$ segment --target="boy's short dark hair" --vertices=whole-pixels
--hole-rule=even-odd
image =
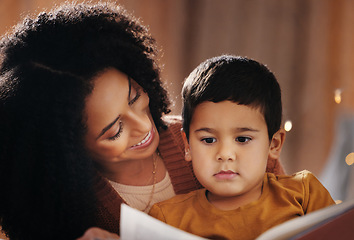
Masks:
[[[273,135],[280,129],[282,118],[282,111],[281,92],[280,87],[273,73],[264,65],[256,61],[244,57],[228,55],[221,56],[208,59],[200,64],[197,68],[192,71],[185,81],[182,89],[183,109],[182,107],[183,127],[188,139],[189,137],[189,126],[196,106],[202,102],[209,101],[217,103],[225,100],[229,100],[236,103],[260,109],[264,116],[267,126],[269,139],[272,139]]]

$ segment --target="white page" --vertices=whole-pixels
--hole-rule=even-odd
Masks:
[[[152,217],[145,213],[130,207],[125,204],[121,204],[120,231],[120,240],[148,240],[152,239],[157,240],[201,240],[206,239],[186,232],[176,228],[168,225]]]

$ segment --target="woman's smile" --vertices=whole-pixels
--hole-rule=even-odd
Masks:
[[[144,138],[143,140],[142,140],[138,143],[134,145],[129,148],[130,150],[137,149],[145,148],[149,146],[152,142],[155,136],[155,132],[153,127],[147,134]]]

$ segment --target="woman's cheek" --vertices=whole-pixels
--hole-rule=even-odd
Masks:
[[[105,155],[107,155],[111,157],[118,157],[124,152],[127,147],[127,143],[126,142],[118,141],[113,141],[109,143],[102,147],[102,151],[101,152]]]

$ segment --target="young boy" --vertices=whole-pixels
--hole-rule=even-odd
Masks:
[[[178,195],[171,199],[154,205],[149,214],[166,223],[191,233],[211,239],[254,239],[263,232],[276,225],[288,220],[330,205],[334,203],[330,195],[313,174],[307,171],[302,171],[291,176],[281,175],[277,176],[272,173],[266,173],[267,160],[278,159],[285,139],[285,131],[280,128],[282,115],[281,93],[279,85],[274,75],[263,65],[250,59],[232,56],[222,56],[209,59],[199,65],[187,78],[182,89],[183,101],[183,124],[185,148],[185,159],[192,162],[195,174],[199,181],[205,188],[183,195]]]

